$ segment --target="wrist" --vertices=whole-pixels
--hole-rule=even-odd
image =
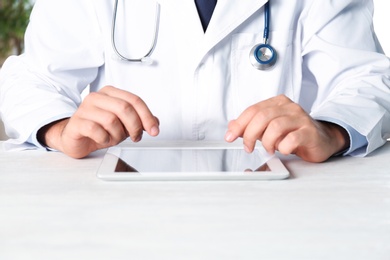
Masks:
[[[332,153],[333,155],[342,153],[342,152],[347,150],[350,146],[350,137],[346,129],[345,129],[339,125],[330,122],[320,121],[320,122],[325,128],[330,140],[329,141],[333,149]]]
[[[40,129],[39,130],[37,134],[37,139],[40,144],[45,147],[47,147],[53,149],[62,151],[61,138],[62,133],[64,128],[69,120],[69,118],[64,118],[66,119],[61,119],[48,124],[44,126]]]

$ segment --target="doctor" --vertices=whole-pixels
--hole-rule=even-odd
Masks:
[[[245,150],[252,152],[256,140],[261,140],[268,152],[273,153],[277,150],[284,154],[296,154],[307,161],[321,162],[336,154],[364,156],[384,144],[390,133],[390,67],[389,59],[384,55],[373,31],[372,17],[373,3],[368,0],[345,0],[329,1],[307,0],[270,0],[268,12],[264,0],[249,0],[245,1],[219,0],[208,24],[194,0],[160,0],[158,4],[151,0],[66,0],[37,0],[26,35],[25,55],[9,58],[2,68],[0,78],[0,107],[7,134],[12,138],[7,145],[16,144],[59,150],[75,158],[85,157],[92,151],[118,144],[129,136],[134,142],[150,138],[165,140],[224,140],[231,142],[242,136]],[[272,52],[268,48],[253,49],[263,43],[271,45],[277,60],[271,68],[252,64],[254,52],[258,54],[257,61],[268,60]],[[89,84],[92,92],[83,101],[80,94]],[[268,28],[270,32],[264,37],[263,31]]]

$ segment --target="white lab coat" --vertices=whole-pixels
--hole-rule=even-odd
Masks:
[[[30,142],[37,146],[36,134],[39,128],[52,121],[72,115],[81,101],[80,93],[89,83],[93,92],[106,85],[123,88],[140,96],[160,120],[160,135],[155,139],[204,140],[223,140],[228,121],[235,118],[250,105],[282,93],[298,103],[315,118],[334,122],[344,126],[348,126],[367,139],[368,144],[354,152],[360,155],[365,155],[383,144],[389,136],[390,123],[389,59],[381,53],[381,48],[374,34],[372,21],[373,3],[368,0],[339,0],[329,1],[307,0],[271,0],[270,44],[277,50],[279,58],[275,67],[269,71],[260,71],[253,68],[249,60],[250,48],[263,41],[264,11],[263,6],[266,0],[219,0],[206,33],[202,30],[194,0],[159,0],[161,14],[157,46],[151,57],[155,60],[153,66],[137,63],[124,62],[116,59],[111,44],[111,32],[113,0],[37,0],[26,35],[26,54],[8,59],[1,72],[0,107],[7,133],[15,143]],[[151,0],[119,1],[117,21],[116,40],[119,51],[130,57],[140,57],[147,52],[152,41],[155,18],[155,2]]]

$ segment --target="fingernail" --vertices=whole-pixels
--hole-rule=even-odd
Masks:
[[[229,131],[228,131],[225,136],[225,140],[228,142],[232,142],[234,139],[233,134]]]
[[[108,135],[106,138],[107,139],[105,139],[103,144],[106,145],[108,145],[110,143],[111,139]]]
[[[134,138],[134,142],[138,142],[142,139],[142,135],[138,135],[138,136]]]
[[[249,149],[247,145],[244,145],[244,149],[247,153],[251,153],[252,151],[253,150]]]
[[[159,128],[155,126],[153,126],[150,131],[151,135],[153,136],[157,136],[159,133]]]

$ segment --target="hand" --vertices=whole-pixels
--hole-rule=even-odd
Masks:
[[[268,153],[272,154],[277,150],[284,155],[295,154],[307,161],[314,162],[321,162],[326,160],[332,155],[349,147],[349,136],[345,129],[337,125],[326,122],[313,120],[298,104],[293,102],[284,95],[280,95],[256,104],[246,109],[237,119],[230,122],[225,137],[225,141],[232,142],[239,137],[243,138],[244,147],[247,152],[252,152],[255,146],[256,140],[260,140]]]
[[[151,112],[141,98],[129,92],[115,88],[111,86],[106,86],[98,92],[92,93],[87,96],[72,117],[67,119],[55,122],[44,127],[38,132],[38,139],[47,146],[61,151],[70,156],[76,158],[81,158],[96,150],[116,145],[129,137],[135,142],[141,141],[144,129],[150,136],[156,136],[159,132],[159,121]]]

